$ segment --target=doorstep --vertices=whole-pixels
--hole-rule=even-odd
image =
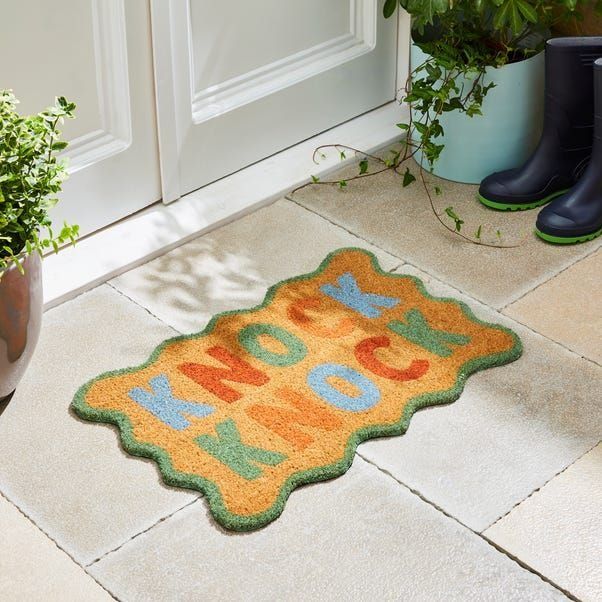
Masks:
[[[80,240],[75,247],[68,247],[45,258],[43,275],[45,310],[58,305],[107,280],[146,262],[198,236],[244,215],[283,196],[298,186],[309,181],[311,175],[323,176],[354,160],[352,155],[342,163],[336,153],[331,153],[317,166],[312,159],[314,149],[322,144],[342,143],[371,153],[398,140],[400,131],[395,124],[407,117],[407,108],[394,101],[300,143],[191,193],[168,205],[158,203],[148,208]]]

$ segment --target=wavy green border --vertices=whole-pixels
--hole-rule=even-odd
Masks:
[[[77,415],[85,420],[115,424],[119,428],[123,447],[131,455],[146,457],[157,462],[164,481],[168,485],[198,490],[207,498],[210,509],[216,521],[224,527],[238,531],[250,531],[266,525],[280,515],[291,492],[299,486],[340,476],[351,466],[357,446],[363,441],[371,438],[400,435],[406,432],[412,416],[417,410],[428,406],[450,403],[460,396],[467,378],[477,371],[511,362],[519,358],[522,353],[522,343],[513,331],[503,326],[479,320],[467,305],[457,299],[434,297],[427,292],[421,280],[409,275],[386,272],[381,269],[374,254],[361,248],[349,247],[331,252],[314,272],[283,280],[269,288],[261,304],[248,309],[226,311],[213,316],[205,329],[198,333],[177,336],[166,340],[157,347],[146,362],[137,366],[103,373],[81,387],[76,394],[71,406]],[[229,512],[224,505],[219,489],[212,481],[196,475],[179,472],[172,466],[169,455],[163,448],[147,443],[141,443],[134,438],[130,420],[124,413],[114,410],[104,410],[93,408],[86,403],[85,397],[92,385],[103,379],[137,371],[147,367],[156,361],[163,350],[169,345],[178,341],[200,338],[212,332],[218,320],[224,316],[252,312],[265,307],[272,301],[276,292],[282,285],[296,281],[310,279],[322,273],[336,255],[350,251],[361,252],[370,258],[374,270],[379,274],[389,277],[413,280],[422,294],[428,299],[456,304],[461,308],[467,318],[476,323],[506,332],[514,339],[514,345],[510,350],[467,361],[459,370],[456,385],[447,391],[423,394],[409,400],[400,419],[396,424],[381,426],[371,425],[358,430],[349,438],[343,459],[331,465],[313,468],[293,475],[285,482],[273,506],[261,513],[248,516],[241,516]]]

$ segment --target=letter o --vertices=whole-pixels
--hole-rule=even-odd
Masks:
[[[343,365],[331,363],[326,363],[314,367],[309,373],[307,379],[308,384],[316,394],[329,403],[337,408],[355,412],[368,410],[380,401],[381,394],[379,389],[370,379],[353,369]],[[337,377],[347,381],[359,389],[362,393],[357,397],[353,397],[340,392],[327,381],[331,377]]]
[[[297,337],[283,328],[270,324],[255,323],[245,327],[239,332],[238,339],[240,344],[253,356],[267,364],[279,367],[285,367],[293,365],[304,359],[307,353],[307,349],[304,343]],[[267,335],[283,344],[288,350],[284,353],[275,353],[264,348],[259,341],[260,335]]]

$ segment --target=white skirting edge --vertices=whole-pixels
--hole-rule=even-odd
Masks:
[[[407,108],[392,102],[318,135],[191,193],[168,205],[158,203],[80,240],[75,247],[68,247],[45,258],[43,274],[45,309],[49,309],[126,271],[142,264],[200,235],[280,198],[296,187],[308,181],[311,175],[323,176],[345,165],[333,151],[317,166],[312,160],[313,149],[322,144],[341,143],[369,152],[399,140],[401,131],[394,125],[407,117]],[[354,160],[350,153],[347,161]]]

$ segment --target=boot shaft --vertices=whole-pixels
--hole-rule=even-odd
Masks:
[[[593,137],[595,104],[594,99],[594,61],[602,56],[602,37],[592,37],[558,38],[548,41],[546,46],[545,101],[545,129],[548,133],[558,137],[558,141],[564,150],[584,149],[592,145]]]
[[[595,60],[593,68],[594,102],[594,135],[592,157],[591,162],[602,167],[602,58]]]
[[[593,69],[594,93],[594,101],[595,105],[594,109],[595,123],[595,137],[598,139],[602,139],[602,56],[595,61]]]

